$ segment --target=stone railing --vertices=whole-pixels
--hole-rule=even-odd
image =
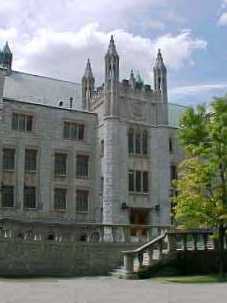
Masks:
[[[188,231],[176,230],[174,231],[167,231],[156,238],[136,249],[135,250],[123,251],[124,261],[123,269],[122,269],[125,274],[133,274],[140,271],[140,270],[153,265],[159,261],[164,259],[172,253],[176,253],[178,251],[187,251],[191,250],[195,251],[200,250],[213,250],[217,248],[217,244],[213,236],[213,231],[201,230]],[[226,242],[224,247],[227,248]]]
[[[7,219],[2,219],[0,222],[0,239],[12,239],[36,241],[41,241],[45,240],[61,242],[64,241],[74,241],[97,242],[104,242],[108,241],[113,242],[120,242],[131,243],[138,242],[143,243],[149,241],[170,228],[169,226],[134,225],[106,225],[93,223],[79,224],[72,223],[70,224],[48,223],[38,222],[24,222]]]

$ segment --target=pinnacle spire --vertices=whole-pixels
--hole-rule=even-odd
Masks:
[[[154,68],[166,71],[166,69],[163,59],[161,51],[161,49],[158,49],[158,52]]]
[[[9,46],[8,42],[7,40],[3,48],[3,53],[8,54],[12,54],[12,53]]]
[[[111,55],[118,56],[118,55],[115,44],[113,35],[111,35],[111,37],[107,53],[107,55]]]
[[[93,79],[94,78],[91,66],[90,59],[88,58],[85,70],[84,77],[86,78]]]

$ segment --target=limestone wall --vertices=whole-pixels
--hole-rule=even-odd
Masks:
[[[61,243],[53,241],[32,241],[1,239],[0,242],[0,276],[74,276],[104,275],[123,264],[121,258],[122,258],[121,251],[123,250],[136,248],[136,244],[110,243],[99,243],[77,242],[61,242]]]

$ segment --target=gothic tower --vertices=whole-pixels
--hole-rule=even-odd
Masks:
[[[118,114],[119,107],[118,104],[118,94],[119,72],[119,58],[114,41],[113,36],[111,36],[111,38],[107,52],[105,56],[105,115],[112,115],[114,116]]]
[[[95,79],[93,75],[91,66],[90,61],[89,59],[88,59],[84,74],[82,78],[82,109],[85,110],[90,110],[90,101],[92,97],[94,91],[95,83]]]
[[[155,64],[153,69],[154,73],[154,89],[157,91],[161,92],[162,100],[163,103],[167,103],[168,102],[167,91],[167,70],[165,66],[161,52],[161,51],[159,48]]]
[[[13,56],[8,44],[8,42],[6,42],[4,48],[3,46],[3,50],[0,53],[0,62],[1,68],[5,70],[7,72],[5,73],[10,73],[12,68],[12,62]]]
[[[119,119],[119,100],[118,96],[119,76],[119,58],[114,41],[113,36],[111,36],[110,43],[105,58],[105,94],[104,98],[105,106],[104,127],[103,131],[104,135],[104,152],[103,173],[104,181],[103,204],[103,224],[109,224],[120,223],[121,198],[120,193],[120,170],[120,151],[119,146],[121,145],[120,139],[121,127]],[[107,241],[111,240],[112,234],[111,228],[105,228],[105,237]]]

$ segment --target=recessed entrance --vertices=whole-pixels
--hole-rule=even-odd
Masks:
[[[147,209],[134,208],[130,208],[129,213],[129,220],[130,224],[137,225],[147,225],[149,221],[149,210]],[[141,235],[145,235],[146,233],[146,229],[138,226],[136,227],[131,228],[131,235],[134,236]]]

